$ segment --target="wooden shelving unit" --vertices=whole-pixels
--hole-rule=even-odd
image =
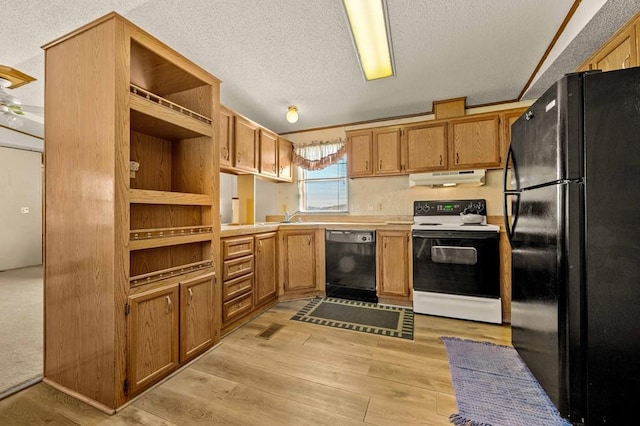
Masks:
[[[213,345],[219,338],[221,312],[213,312],[220,303],[220,291],[216,284],[219,268],[219,157],[218,152],[219,80],[114,12],[46,45],[46,81],[45,94],[47,149],[45,161],[46,178],[45,321],[45,382],[110,413],[131,398]]]

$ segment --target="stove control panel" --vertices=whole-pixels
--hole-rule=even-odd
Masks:
[[[414,201],[414,216],[440,216],[457,215],[470,213],[482,215],[486,215],[486,200],[482,199],[473,199],[471,200],[434,201]]]

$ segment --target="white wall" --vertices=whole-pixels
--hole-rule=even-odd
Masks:
[[[264,222],[266,219],[266,215],[273,215],[278,214],[278,193],[280,185],[287,185],[282,183],[278,183],[256,179],[255,184],[255,205],[254,209],[256,222]]]
[[[42,182],[41,153],[30,151],[4,147],[0,147],[0,270],[4,270],[42,264]],[[21,213],[21,208],[28,208],[29,213]]]

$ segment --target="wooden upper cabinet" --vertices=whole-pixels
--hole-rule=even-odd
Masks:
[[[134,395],[171,371],[177,368],[179,360],[178,345],[178,325],[179,321],[178,310],[178,284],[165,287],[138,294],[129,298],[130,309],[129,320],[129,359],[128,366],[130,393]]]
[[[293,146],[291,142],[282,138],[278,138],[278,175],[279,179],[288,182],[292,182],[293,178]]]
[[[377,231],[377,258],[378,270],[377,279],[379,296],[399,297],[406,298],[410,295],[409,284],[409,231]]]
[[[372,134],[375,157],[374,174],[378,175],[389,174],[397,174],[401,173],[401,159],[400,128],[394,127],[375,129]]]
[[[520,109],[511,110],[504,113],[502,117],[503,128],[503,132],[501,140],[501,150],[500,148],[501,163],[504,167],[504,161],[506,160],[509,147],[511,140],[511,127],[516,120],[525,112],[527,108],[518,108]]]
[[[350,177],[363,176],[369,176],[373,175],[373,147],[372,130],[366,130],[362,131],[347,132],[347,153],[348,175]]]
[[[260,129],[260,173],[267,176],[276,177],[278,176],[277,162],[278,160],[278,139],[277,135],[264,129]]]
[[[491,167],[499,167],[501,163],[500,158],[500,122],[499,115],[493,115],[477,117],[472,116],[465,118],[450,121],[451,128],[449,141],[450,161],[450,169],[459,169]]]
[[[225,107],[221,106],[219,116],[220,138],[220,167],[233,167],[233,160],[234,130],[234,116],[233,112]]]
[[[245,118],[235,115],[235,148],[234,152],[235,160],[234,168],[248,172],[258,172],[258,153],[259,127]]]
[[[594,57],[592,61],[590,61],[592,69],[598,69],[604,71],[608,71],[627,68],[637,65],[636,34],[635,26],[631,26],[618,35],[599,52]]]
[[[214,328],[214,298],[213,294],[215,273],[212,273],[180,282],[180,362],[182,363],[196,356],[214,344],[216,336]]]
[[[434,124],[425,124],[404,128],[402,142],[404,171],[408,173],[413,173],[426,172],[440,170],[446,170],[448,166],[447,144],[448,146],[447,133],[448,128],[447,123],[440,123]]]

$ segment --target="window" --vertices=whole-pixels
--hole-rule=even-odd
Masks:
[[[313,171],[305,170],[299,167],[299,182],[300,210],[306,212],[348,212],[347,158],[345,154],[340,161],[321,170]]]

